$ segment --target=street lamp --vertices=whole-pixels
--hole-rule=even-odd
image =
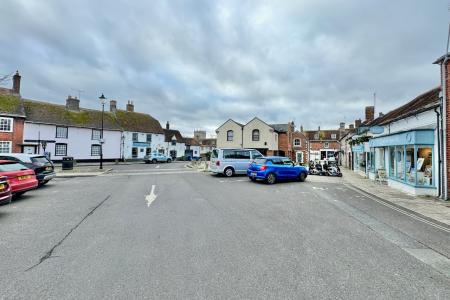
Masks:
[[[102,106],[101,125],[100,143],[100,169],[103,169],[103,145],[104,141],[103,137],[104,125],[104,107],[106,102],[106,98],[103,93],[102,94],[99,98],[101,102]]]

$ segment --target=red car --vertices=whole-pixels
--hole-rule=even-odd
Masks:
[[[17,162],[5,160],[0,160],[0,176],[6,176],[10,186],[12,195],[20,196],[27,191],[34,189],[38,186],[38,182],[35,175],[34,171]]]
[[[0,204],[10,203],[12,198],[10,186],[7,180],[7,177],[0,177]]]

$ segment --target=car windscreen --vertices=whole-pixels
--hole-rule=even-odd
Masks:
[[[266,159],[264,158],[258,158],[253,161],[257,164],[262,164],[262,165],[266,163]]]
[[[12,171],[27,170],[28,168],[21,164],[17,163],[3,163],[1,164],[0,165],[0,172],[8,172]]]
[[[37,164],[42,165],[50,163],[48,159],[44,156],[38,156],[36,157],[32,157],[31,160],[33,164]]]
[[[215,148],[211,153],[211,158],[217,158],[218,156],[218,152]]]

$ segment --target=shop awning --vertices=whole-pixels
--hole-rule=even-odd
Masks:
[[[372,138],[369,142],[369,145],[371,148],[376,147],[380,147],[402,145],[434,145],[434,129],[427,129],[425,130],[416,130],[404,132]]]

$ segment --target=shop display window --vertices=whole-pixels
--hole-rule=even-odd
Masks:
[[[407,183],[415,185],[416,183],[415,156],[414,146],[406,146],[405,163],[406,175],[406,179]]]
[[[416,146],[417,152],[416,151],[417,159],[417,185],[422,186],[429,186],[433,185],[433,166],[432,151],[432,147],[428,146]]]
[[[396,169],[396,176],[394,176],[398,179],[403,180],[405,179],[405,169],[404,150],[404,146],[397,146],[395,147]]]
[[[390,160],[389,165],[390,166],[389,171],[389,176],[391,177],[395,177],[396,172],[395,155],[395,148],[393,147],[389,147],[389,156]]]

